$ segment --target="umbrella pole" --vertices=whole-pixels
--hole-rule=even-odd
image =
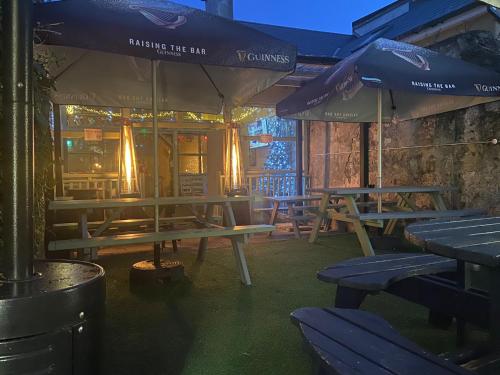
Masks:
[[[157,63],[155,60],[151,60],[152,68],[152,105],[153,125],[154,171],[154,197],[155,201],[154,208],[154,222],[155,232],[159,232],[159,207],[158,203],[159,195],[159,165],[158,142],[158,129],[157,106]],[[154,264],[157,268],[161,266],[160,259],[160,243],[154,243]]]
[[[377,95],[377,108],[378,130],[378,166],[377,187],[382,189],[382,89],[379,87]],[[378,195],[378,212],[381,213],[382,211],[382,195],[380,192]]]

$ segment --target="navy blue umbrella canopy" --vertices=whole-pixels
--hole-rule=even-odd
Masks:
[[[378,115],[377,101],[380,88],[382,98],[381,109],[383,121],[411,119],[453,110],[500,99],[500,75],[487,69],[423,48],[400,42],[384,39],[379,39],[337,64],[284,100],[277,105],[277,114],[284,117],[326,121],[355,122],[368,122],[377,121]]]
[[[283,117],[310,120],[356,123],[361,122],[378,122],[378,168],[377,185],[382,188],[382,122],[396,122],[454,110],[500,99],[500,74],[466,62],[440,54],[430,50],[404,43],[380,38],[338,63],[282,101],[277,106],[277,114]],[[378,209],[381,213],[381,199],[379,195]]]
[[[35,22],[38,53],[52,53],[50,72],[56,79],[53,99],[55,103],[151,108],[151,60],[158,61],[158,109],[187,110],[214,113],[219,113],[223,104],[242,105],[254,95],[270,86],[294,69],[296,53],[295,47],[265,34],[232,21],[167,1],[143,0],[65,0],[35,5]]]

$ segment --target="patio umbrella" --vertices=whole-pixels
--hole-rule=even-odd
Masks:
[[[240,105],[259,92],[270,86],[294,69],[296,52],[295,47],[265,34],[232,21],[167,1],[147,0],[67,0],[35,5],[35,16],[38,53],[46,56],[51,74],[56,80],[51,100],[57,104],[72,104],[137,108],[152,108],[155,164],[155,197],[158,198],[158,150],[157,110],[194,111],[208,113],[220,113],[223,106]],[[155,206],[155,226],[158,231],[158,206]]]
[[[284,117],[311,120],[343,122],[378,122],[378,167],[377,186],[382,187],[382,122],[406,120],[454,110],[500,99],[500,75],[490,70],[413,45],[381,38],[377,40],[335,65],[282,101],[277,106],[277,115]]]

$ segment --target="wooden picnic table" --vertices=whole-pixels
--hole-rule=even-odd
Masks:
[[[267,225],[261,226],[252,225],[246,226],[237,226],[231,204],[233,202],[249,201],[251,198],[247,196],[195,196],[191,197],[165,197],[157,199],[151,198],[130,198],[87,200],[51,201],[48,210],[78,210],[80,214],[81,239],[55,241],[49,242],[49,250],[73,249],[84,247],[88,253],[92,251],[86,246],[109,246],[114,245],[169,240],[188,238],[200,238],[198,253],[198,259],[202,260],[208,244],[208,237],[227,237],[231,239],[238,267],[240,271],[242,282],[247,285],[251,285],[250,277],[243,251],[244,236],[252,233],[267,232],[274,228]],[[123,209],[130,207],[154,207],[157,206],[189,206],[195,219],[194,223],[198,228],[197,230],[160,232],[126,235],[102,236],[103,232],[116,221]],[[111,210],[112,214],[90,235],[88,228],[87,212],[98,208]],[[220,226],[213,221],[214,206],[221,206],[224,214],[224,226]],[[155,247],[155,259],[160,256]]]
[[[311,206],[307,206],[303,204],[321,200],[321,195],[296,195],[294,196],[284,196],[264,197],[264,199],[270,201],[272,205],[272,210],[269,222],[269,225],[275,225],[276,219],[278,218],[280,206],[284,203],[287,207],[287,215],[284,215],[291,221],[293,228],[295,237],[300,239],[300,230],[299,223],[312,218],[311,215],[304,215],[305,210],[314,208]],[[303,215],[298,215],[298,210],[302,211]],[[271,235],[272,231],[268,234]]]
[[[473,263],[488,269],[490,308],[489,314],[491,339],[494,349],[498,352],[500,345],[500,288],[500,217],[485,217],[476,217],[428,221],[410,224],[405,230],[406,237],[411,241],[423,247],[430,252],[446,257],[456,259],[458,265],[457,269],[461,274],[461,287],[466,291],[470,286],[466,276],[467,270],[466,263]]]
[[[372,226],[384,229],[384,221],[388,221],[384,230],[385,235],[391,234],[394,230],[398,220],[447,217],[456,217],[481,214],[482,210],[448,210],[442,194],[449,191],[457,191],[455,187],[429,186],[392,186],[379,188],[326,188],[310,189],[310,193],[321,193],[322,197],[316,219],[308,241],[313,244],[318,238],[322,221],[326,216],[338,221],[352,223],[365,256],[371,256],[375,254],[367,232],[364,226]],[[373,213],[361,213],[356,202],[357,197],[366,194],[393,194],[397,196],[397,202],[394,206],[384,204],[382,208],[385,212]],[[424,194],[429,195],[433,206],[431,210],[418,210],[414,200],[414,194]],[[328,205],[332,198],[342,199],[346,207],[340,210],[333,208],[329,214]]]

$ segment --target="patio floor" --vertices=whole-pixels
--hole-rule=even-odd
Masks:
[[[266,236],[255,237],[247,247],[246,252],[254,286],[249,288],[240,284],[232,252],[227,241],[210,240],[205,262],[200,266],[195,263],[197,242],[183,241],[175,258],[184,261],[187,280],[168,285],[160,285],[156,288],[130,291],[128,275],[130,265],[149,256],[148,248],[134,247],[104,251],[99,262],[107,271],[107,312],[102,361],[102,374],[312,374],[313,365],[308,353],[304,352],[299,331],[290,322],[289,313],[299,307],[332,305],[335,289],[332,285],[318,281],[315,276],[316,271],[327,265],[362,254],[354,234],[339,234],[319,239],[318,244],[310,245],[306,239],[296,240],[288,236],[268,241]],[[439,353],[454,350],[454,327],[448,331],[439,330],[427,325],[427,310],[390,295],[369,296],[363,308],[380,315],[394,325],[401,333],[433,352]]]

